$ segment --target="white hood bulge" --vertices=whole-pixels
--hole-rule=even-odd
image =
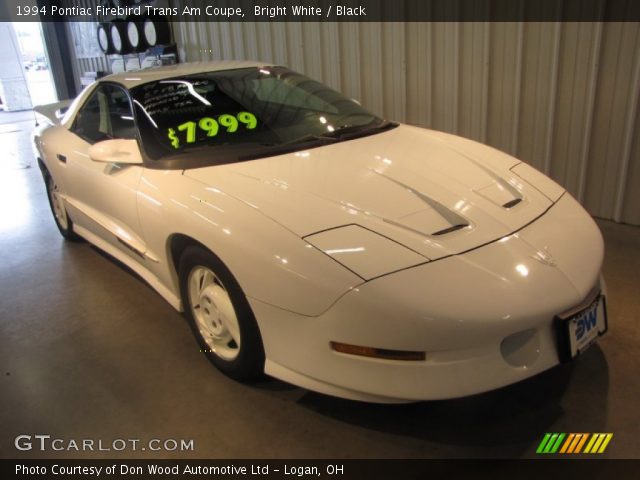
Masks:
[[[378,233],[431,260],[452,254],[459,253],[495,240],[523,227],[544,213],[563,191],[545,177],[535,177],[536,182],[552,184],[536,188],[510,170],[521,162],[512,157],[486,146],[451,135],[407,126],[401,126],[387,132],[292,153],[228,165],[187,170],[185,174],[244,202],[301,237],[344,225],[356,224]]]

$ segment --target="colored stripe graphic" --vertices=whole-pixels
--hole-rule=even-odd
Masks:
[[[579,441],[581,441],[582,437],[582,434],[581,434],[577,433],[579,434],[574,434],[574,439],[569,447],[569,449],[567,451],[568,454],[574,453],[575,450]]]
[[[562,454],[566,452],[570,444],[571,444],[575,437],[575,433],[571,433],[567,438],[559,453],[563,453]]]
[[[588,443],[584,453],[591,453],[591,450],[596,440],[597,436],[597,434],[593,434],[591,437],[591,438]]]
[[[543,450],[551,435],[550,433],[546,433],[543,439],[539,445],[536,451],[537,454],[543,453]]]
[[[590,454],[599,453],[603,453],[614,435],[611,433],[600,433],[598,434],[593,434],[593,437],[584,453],[592,453]]]
[[[597,453],[603,453],[611,440],[613,436],[613,434],[612,433],[608,433],[607,435],[606,433],[606,437]]]
[[[537,448],[535,453],[542,454],[578,454],[582,453],[587,454],[600,454],[604,452],[613,437],[613,433],[571,433],[567,434],[563,433],[546,433]]]
[[[551,449],[555,442],[558,435],[557,433],[553,433],[551,436],[551,437],[547,443],[543,451],[543,453],[551,453]]]
[[[580,453],[586,441],[589,436],[589,434],[585,433],[583,433],[581,438],[574,452],[576,454]]]
[[[555,443],[551,449],[549,453],[556,453],[560,446],[563,439],[564,439],[565,435],[565,433],[560,433]]]

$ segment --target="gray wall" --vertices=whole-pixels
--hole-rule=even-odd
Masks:
[[[640,23],[205,23],[180,23],[172,24],[182,61],[229,59],[256,59],[285,65],[318,79],[362,102],[368,108],[388,118],[470,137],[509,152],[548,174],[568,189],[596,216],[640,225],[640,122],[638,111],[640,88]]]

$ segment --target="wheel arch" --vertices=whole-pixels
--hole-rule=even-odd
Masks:
[[[40,170],[42,174],[45,178],[51,175],[47,166],[41,157],[36,157],[37,163]]]
[[[231,374],[230,371],[215,362],[216,366],[229,376],[238,380],[251,380],[263,374],[265,357],[264,346],[261,330],[251,306],[242,286],[232,271],[220,256],[209,247],[191,236],[181,233],[173,233],[168,237],[167,246],[167,259],[170,264],[170,272],[177,286],[177,290],[180,294],[181,302],[181,309],[185,315],[193,320],[192,314],[189,312],[188,301],[183,295],[183,288],[185,284],[181,282],[180,262],[183,254],[191,247],[198,247],[218,261],[225,272],[216,272],[216,274],[226,273],[226,277],[230,277],[230,283],[226,283],[224,277],[220,277],[226,285],[230,292],[236,291],[242,299],[236,297],[241,303],[234,304],[234,308],[240,307],[245,310],[236,310],[246,312],[245,321],[247,321],[255,333],[249,336],[257,342],[254,346],[256,350],[249,354],[244,354],[246,363],[247,355],[258,356],[260,365],[250,374]]]
[[[215,256],[233,276],[237,283],[242,287],[238,279],[233,273],[224,260],[214,251],[209,247],[191,236],[181,233],[173,233],[168,237],[167,246],[167,258],[170,264],[169,267],[175,291],[179,292],[180,288],[179,269],[180,259],[184,251],[189,247],[194,246],[199,247]],[[185,307],[182,304],[182,309]]]
[[[173,233],[168,237],[167,246],[167,258],[170,263],[170,272],[175,291],[179,291],[179,272],[178,274],[180,258],[185,249],[190,246],[199,246],[208,250],[210,250],[200,242],[189,236],[181,233]]]

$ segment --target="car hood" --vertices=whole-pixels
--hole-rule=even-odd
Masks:
[[[495,240],[522,228],[543,214],[562,194],[563,190],[550,180],[511,156],[481,144],[445,133],[402,125],[386,132],[286,154],[227,165],[186,170],[184,174],[232,197],[259,211],[298,236],[305,237],[340,226],[357,225],[399,243],[430,260],[466,251]]]

